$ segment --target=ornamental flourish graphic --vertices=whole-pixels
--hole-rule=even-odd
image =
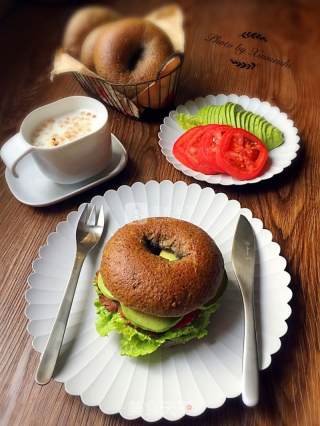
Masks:
[[[247,39],[249,38],[258,40],[266,42],[268,41],[266,37],[261,33],[257,32],[243,32],[241,35],[241,37]]]
[[[239,68],[246,69],[251,69],[251,70],[255,68],[256,66],[256,64],[254,62],[248,63],[240,61],[236,59],[230,59],[230,62],[234,65]]]

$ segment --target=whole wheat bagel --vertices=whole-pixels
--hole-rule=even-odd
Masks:
[[[106,244],[103,254],[100,271],[106,286],[114,296],[118,300],[126,306],[142,312],[158,316],[181,316],[196,309],[213,298],[217,293],[224,279],[224,265],[222,256],[218,248],[210,236],[200,228],[188,222],[176,219],[175,218],[151,218],[132,222],[119,229]],[[170,261],[159,256],[160,249],[170,250],[178,256],[178,260]]]
[[[99,35],[94,47],[94,63],[96,72],[104,78],[113,83],[128,84],[135,84],[155,79],[160,69],[161,65],[169,55],[173,53],[173,46],[168,36],[160,28],[144,19],[140,18],[127,18],[111,23],[109,27]]]
[[[87,35],[95,28],[101,24],[111,22],[119,18],[120,16],[117,12],[105,6],[99,5],[92,5],[94,6],[89,6],[78,9],[71,17],[67,23],[63,38],[62,46],[68,53],[76,58],[79,58],[82,44]]]
[[[110,24],[111,23],[106,23],[108,24],[104,24],[100,25],[92,30],[85,38],[82,44],[80,54],[80,61],[86,66],[90,69],[94,71],[94,58],[93,60],[94,52],[94,47],[96,43],[98,38],[102,33],[105,30],[109,28]]]

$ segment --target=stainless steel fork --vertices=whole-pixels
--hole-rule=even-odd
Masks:
[[[72,272],[68,283],[55,321],[45,349],[41,357],[39,365],[37,370],[35,379],[38,384],[43,385],[48,383],[52,377],[58,357],[63,339],[71,308],[76,288],[83,263],[87,255],[92,248],[96,246],[100,239],[104,228],[104,216],[103,207],[101,206],[98,216],[96,214],[96,210],[94,205],[90,210],[87,204],[80,217],[76,231],[76,238],[77,246],[76,255]]]

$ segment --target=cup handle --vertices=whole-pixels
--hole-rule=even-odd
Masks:
[[[11,138],[1,147],[0,153],[2,160],[13,175],[18,179],[18,175],[16,171],[16,167],[18,163],[22,158],[33,150],[33,147],[28,144],[23,138],[19,132]]]

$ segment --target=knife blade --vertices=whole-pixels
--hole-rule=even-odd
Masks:
[[[256,241],[254,232],[250,223],[245,216],[240,215],[234,237],[232,249],[232,263],[235,273],[242,295],[244,307],[245,330],[244,337],[242,376],[242,399],[245,405],[249,406],[253,406],[258,403],[259,395],[258,366],[258,362],[256,336],[254,312],[254,279],[256,248]]]

